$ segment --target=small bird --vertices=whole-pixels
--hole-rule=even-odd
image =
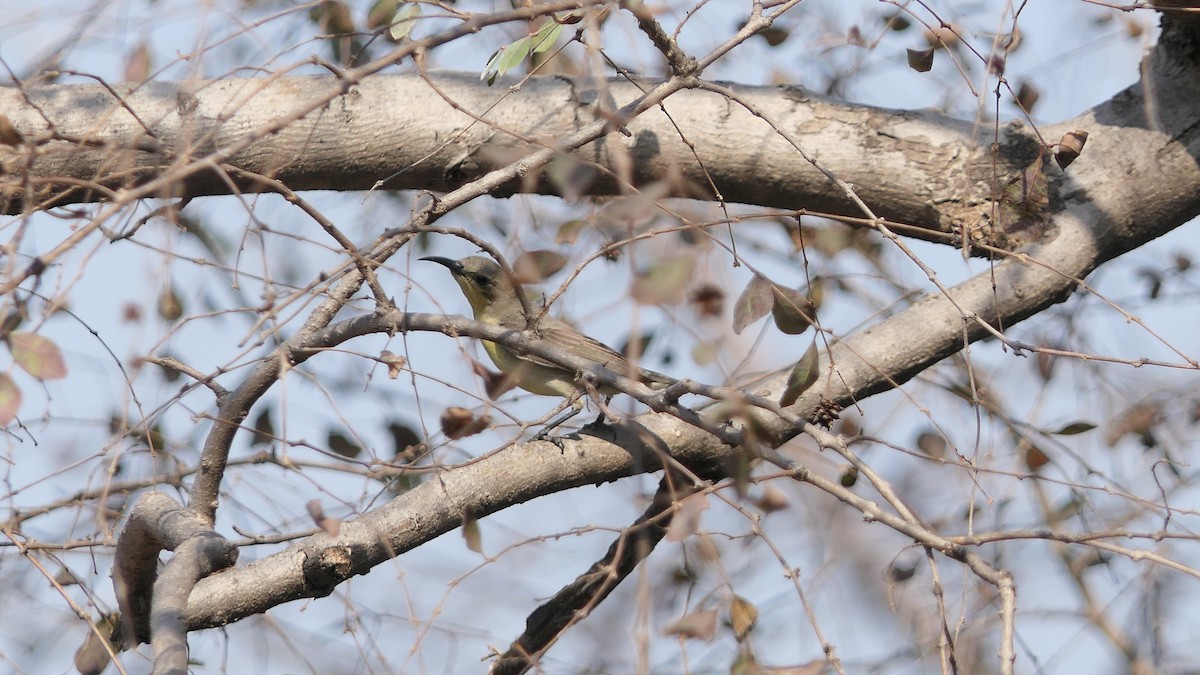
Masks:
[[[529,327],[521,304],[511,280],[494,260],[477,256],[454,260],[442,257],[432,256],[420,258],[448,268],[470,303],[475,320],[520,332]],[[606,345],[586,336],[562,320],[546,315],[539,320],[537,328],[543,340],[551,346],[592,362],[623,376],[638,380],[652,389],[661,389],[676,381],[668,376],[637,367],[624,356]],[[582,389],[576,382],[576,373],[535,356],[517,354],[506,347],[489,341],[483,341],[485,349],[499,370],[521,388],[534,394],[572,398]],[[618,392],[612,387],[599,386],[599,391],[608,397]]]

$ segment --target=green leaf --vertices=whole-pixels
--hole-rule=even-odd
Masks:
[[[812,325],[815,312],[813,303],[800,291],[783,287],[772,285],[773,302],[771,311],[775,322],[780,331],[792,335],[798,335],[804,333]]]
[[[736,334],[740,334],[745,328],[770,312],[774,304],[771,282],[756,273],[752,279],[738,298],[735,305],[733,329]]]
[[[44,380],[63,379],[67,374],[67,368],[59,348],[53,341],[34,333],[18,331],[9,334],[7,338],[14,362],[33,377]]]
[[[553,21],[549,21],[542,26],[531,38],[532,48],[531,53],[535,54],[547,51],[554,46],[563,29],[563,25]]]
[[[407,37],[416,24],[416,20],[421,16],[422,10],[421,6],[416,3],[406,3],[398,8],[389,29],[389,36],[394,40],[398,41]]]
[[[516,67],[529,55],[532,44],[531,37],[527,36],[517,40],[503,48],[495,58],[495,70],[497,75],[501,76]]]
[[[780,400],[780,404],[785,407],[789,406],[795,403],[801,395],[817,381],[819,374],[819,357],[815,339],[791,371],[785,390]]]

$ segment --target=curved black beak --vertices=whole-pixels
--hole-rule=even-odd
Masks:
[[[462,263],[456,260],[438,256],[429,256],[418,259],[420,260],[433,262],[442,265],[451,271],[451,273],[457,275],[462,273],[463,269]]]

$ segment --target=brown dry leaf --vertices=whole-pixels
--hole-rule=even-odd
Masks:
[[[1040,92],[1035,86],[1028,82],[1021,82],[1015,95],[1015,101],[1018,106],[1027,113],[1031,112],[1040,98]]]
[[[14,147],[20,145],[24,140],[22,135],[15,127],[6,115],[0,114],[0,144]]]
[[[916,446],[925,454],[931,457],[939,459],[943,458],[946,454],[947,444],[946,440],[939,434],[933,431],[926,431],[919,434],[916,440]]]
[[[536,250],[523,253],[517,257],[513,264],[513,269],[517,281],[522,284],[528,284],[539,283],[563,268],[567,261],[566,257],[559,253],[551,250]]]
[[[783,510],[790,507],[790,501],[784,491],[769,484],[764,490],[762,495],[754,502],[755,506],[765,513],[770,513]]]
[[[766,278],[756,274],[751,280],[737,299],[734,309],[733,331],[739,335],[745,328],[770,312],[774,304],[773,285]]]
[[[758,616],[758,610],[754,605],[740,596],[734,595],[730,609],[730,624],[733,630],[735,638],[738,642],[742,642],[749,634],[756,624]]]
[[[795,364],[789,376],[785,390],[780,399],[780,404],[785,407],[794,404],[802,394],[816,382],[819,376],[819,357],[815,339],[799,361]]]
[[[319,499],[313,499],[306,503],[306,509],[316,525],[330,537],[337,537],[340,531],[340,520],[326,515]]]
[[[1022,454],[1025,464],[1029,471],[1036,472],[1046,465],[1050,462],[1048,455],[1038,448],[1027,441],[1022,439],[1018,445],[1018,451]]]
[[[667,541],[675,542],[684,541],[698,531],[701,517],[704,511],[710,507],[707,494],[702,492],[689,496],[677,505],[665,536]]]
[[[1088,132],[1080,130],[1074,130],[1064,134],[1060,139],[1059,143],[1054,152],[1055,160],[1060,167],[1064,169],[1080,156],[1088,137]]]
[[[74,664],[78,672],[82,675],[99,675],[104,671],[111,661],[111,653],[120,652],[120,647],[111,643],[105,645],[106,639],[99,636],[111,636],[113,625],[118,618],[103,617],[95,623],[95,630],[88,629],[84,642],[75,653]]]
[[[1128,434],[1137,434],[1144,439],[1152,436],[1152,430],[1158,424],[1160,410],[1158,404],[1148,403],[1139,403],[1130,407],[1115,417],[1107,427],[1105,433],[1105,441],[1108,447],[1113,447],[1123,437]]]
[[[490,400],[495,400],[516,387],[518,379],[491,370],[477,360],[472,359],[471,363],[473,372],[483,380],[485,391]]]
[[[128,57],[125,67],[124,77],[125,81],[138,83],[146,81],[150,74],[151,62],[150,51],[146,42],[142,41]]]
[[[699,317],[718,317],[722,315],[724,307],[725,293],[723,289],[718,286],[706,283],[694,288],[689,295],[689,303],[693,305]]]
[[[712,639],[715,635],[718,623],[718,611],[713,609],[694,611],[668,624],[663,631],[664,635],[673,635],[688,638],[694,638],[707,641]]]
[[[388,367],[388,375],[389,379],[396,379],[402,371],[403,367],[407,364],[407,358],[393,353],[388,350],[383,350],[380,355],[380,362]]]
[[[906,50],[908,66],[917,72],[925,73],[931,70],[934,62],[934,55],[936,48],[932,47],[920,50],[908,49]]]
[[[446,409],[440,416],[440,425],[442,431],[449,440],[456,440],[476,434],[487,428],[491,420],[486,416],[478,417],[469,409],[457,406],[453,406]]]

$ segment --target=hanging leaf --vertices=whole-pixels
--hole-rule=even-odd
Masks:
[[[1044,170],[1045,160],[1039,153],[1038,158],[1013,179],[1001,190],[997,212],[998,225],[1008,234],[1020,234],[1023,241],[1034,241],[1041,235],[1047,220],[1049,197],[1048,180]]]
[[[524,284],[539,283],[563,268],[567,261],[566,257],[559,253],[551,250],[536,250],[523,253],[517,257],[513,264],[513,270],[519,283]]]
[[[734,316],[733,329],[736,334],[740,334],[747,326],[761,318],[771,311],[774,303],[774,297],[772,291],[772,284],[766,278],[756,274],[749,283],[738,298],[734,308]]]
[[[1057,430],[1051,433],[1058,435],[1074,435],[1081,434],[1096,428],[1095,424],[1083,421],[1077,421],[1068,424]]]
[[[8,335],[7,339],[14,362],[33,377],[44,380],[63,379],[67,374],[67,368],[59,347],[48,338],[30,332],[16,331]]]
[[[678,542],[683,541],[697,533],[703,512],[709,508],[710,504],[706,493],[700,492],[686,498],[677,504],[664,539],[671,542]]]
[[[692,612],[668,624],[664,629],[664,634],[688,638],[694,638],[707,641],[712,640],[715,635],[718,624],[718,613],[716,609],[709,609]]]
[[[557,40],[563,29],[563,25],[554,21],[546,21],[535,34],[531,36],[531,53],[536,54],[545,52],[554,47]]]
[[[791,371],[785,390],[780,400],[780,404],[785,407],[794,404],[799,397],[817,381],[819,373],[818,369],[819,363],[818,352],[815,339]]]
[[[421,6],[416,3],[406,3],[398,9],[389,28],[388,35],[392,40],[399,41],[407,37],[415,26],[417,19],[421,16],[422,10]]]
[[[443,411],[440,417],[440,425],[442,431],[449,440],[456,440],[476,434],[487,428],[491,421],[487,416],[476,417],[474,413],[467,408],[452,406]]]
[[[335,537],[339,535],[341,521],[325,514],[320,500],[316,499],[309,501],[306,505],[306,509],[316,525],[330,537]]]
[[[919,434],[916,440],[916,446],[925,454],[931,457],[939,459],[943,458],[946,454],[948,444],[945,438],[940,434],[933,431],[926,431]]]
[[[493,82],[495,77],[503,75],[517,66],[528,56],[532,47],[532,39],[527,36],[517,40],[501,49],[490,59],[481,75],[481,79],[489,79],[489,85]]]
[[[738,642],[744,641],[756,624],[758,616],[758,610],[754,605],[740,596],[734,595],[730,609],[730,624],[733,630],[735,638]]]
[[[804,333],[813,323],[815,315],[815,306],[801,291],[772,285],[773,304],[771,312],[777,327],[783,332],[790,335],[798,335]]]
[[[555,238],[555,243],[561,245],[569,245],[574,243],[586,225],[586,221],[579,219],[575,219],[566,222],[559,226]]]
[[[765,513],[770,513],[787,509],[790,505],[789,499],[784,491],[771,485],[768,485],[761,496],[754,501],[755,506]]]
[[[332,430],[328,432],[327,443],[331,451],[343,457],[349,458],[353,458],[359,455],[363,450],[362,446],[340,431]]]
[[[1027,441],[1023,439],[1018,443],[1018,451],[1023,457],[1027,468],[1032,472],[1036,472],[1050,462],[1049,457],[1041,450]]]
[[[933,65],[935,48],[931,47],[923,50],[906,49],[908,66],[918,72],[926,72],[930,71]]]
[[[84,643],[79,647],[74,657],[74,664],[80,675],[100,675],[107,667],[111,661],[111,654],[120,652],[123,647],[111,643],[105,644],[106,640],[99,636],[110,636],[116,619],[105,617],[95,622],[95,629],[87,631]]]
[[[380,362],[388,367],[388,375],[389,379],[396,379],[399,375],[404,367],[407,363],[407,358],[393,353],[388,350],[383,350],[380,355]]]
[[[182,302],[173,285],[167,284],[160,293],[157,303],[158,312],[160,317],[167,321],[172,322],[178,319],[182,316],[184,311]]]
[[[259,413],[254,420],[253,425],[253,433],[250,440],[250,447],[253,448],[259,446],[269,446],[276,440],[276,435],[272,419],[272,409],[269,405],[260,409]]]
[[[407,424],[392,420],[385,427],[391,437],[393,445],[393,456],[398,463],[406,463],[410,462],[423,451],[424,447],[421,436],[417,431]]]
[[[659,261],[649,266],[647,270],[635,279],[631,292],[634,299],[642,304],[655,305],[662,304],[673,305],[681,303],[685,298],[685,290],[692,277],[694,266],[694,258],[689,256],[677,256]]]
[[[368,11],[366,25],[370,30],[375,30],[390,26],[396,17],[399,0],[377,0],[372,5]]]
[[[472,552],[483,555],[482,538],[482,534],[477,520],[469,514],[464,516],[462,530],[463,537],[467,547]]]
[[[723,289],[713,284],[702,284],[691,291],[688,300],[700,317],[717,317],[722,316],[726,294]]]
[[[1080,156],[1088,137],[1088,132],[1080,130],[1073,130],[1065,134],[1061,137],[1058,145],[1054,152],[1056,162],[1060,167],[1064,169]]]

